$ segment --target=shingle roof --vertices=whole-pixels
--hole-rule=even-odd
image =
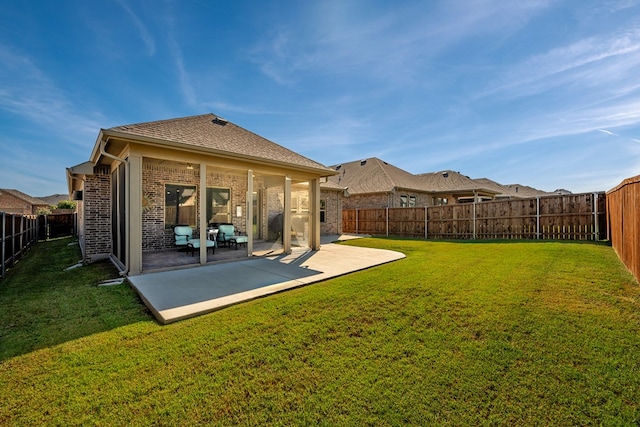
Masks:
[[[0,189],[0,193],[2,192],[10,194],[14,197],[24,201],[32,205],[41,206],[48,206],[49,204],[45,201],[41,199],[30,196],[18,190],[12,189]]]
[[[499,196],[507,196],[515,198],[530,198],[553,194],[544,191],[538,190],[532,187],[518,184],[513,184],[503,185],[487,178],[474,179],[474,181],[484,188],[488,188],[497,192]]]
[[[331,168],[337,171],[339,175],[329,177],[329,181],[343,187],[347,187],[350,194],[389,192],[396,188],[413,189],[419,191],[424,191],[420,183],[414,175],[377,158],[369,158],[369,159],[350,162],[332,166]]]
[[[489,190],[468,177],[457,172],[448,170],[436,172],[426,173],[416,175],[425,187],[435,192],[462,191],[485,190]]]
[[[327,169],[324,165],[307,158],[213,114],[194,116],[119,126],[104,130],[105,134],[114,133],[125,134],[135,137],[151,138],[160,144],[164,141],[202,149],[211,152],[220,152],[234,154],[247,158],[270,161],[315,169]]]

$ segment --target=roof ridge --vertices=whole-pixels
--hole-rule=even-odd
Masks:
[[[107,129],[111,130],[131,127],[143,125],[154,125],[164,123],[181,121],[191,119],[195,119],[208,116],[211,116],[215,118],[219,118],[220,117],[213,113],[206,113],[203,114],[173,118],[163,119],[159,120],[147,121],[140,122],[121,125],[115,126]]]
[[[395,181],[388,173],[385,167],[380,164],[380,162],[383,162],[386,166],[387,164],[388,167],[389,163],[385,162],[380,159],[376,157],[371,158],[376,161],[389,181],[390,181],[393,187],[398,187],[397,183]]]

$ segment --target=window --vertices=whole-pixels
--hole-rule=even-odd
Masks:
[[[325,223],[326,221],[326,200],[322,199],[320,201],[320,221],[321,223]]]
[[[231,192],[229,188],[207,188],[207,215],[208,223],[231,223],[231,197],[230,199]]]
[[[187,225],[194,227],[196,226],[196,211],[197,207],[196,194],[196,186],[190,186],[171,184],[165,184],[165,228],[170,228],[178,224]]]
[[[448,204],[448,200],[447,198],[437,197],[433,197],[432,202],[433,202],[433,206],[439,206],[446,205]]]
[[[416,205],[416,197],[414,196],[410,196],[409,199],[409,207],[415,207]]]
[[[401,195],[400,198],[400,207],[402,207],[403,208],[408,206],[408,199],[406,195]]]

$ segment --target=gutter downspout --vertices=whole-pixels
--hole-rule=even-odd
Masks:
[[[101,139],[100,144],[100,154],[108,158],[121,162],[125,164],[126,176],[130,177],[129,164],[128,160],[121,158],[107,152],[105,148],[110,136],[105,139],[107,140]],[[114,262],[113,249],[111,255],[110,253],[110,258],[118,267],[120,265],[124,268],[120,269],[120,276],[127,276],[129,269],[127,265],[123,265],[121,261],[116,263]],[[126,218],[126,235],[129,236],[130,234],[130,220],[128,216]],[[130,186],[129,179],[126,179],[126,191],[127,195],[130,194]],[[130,256],[129,250],[127,250],[127,254]]]

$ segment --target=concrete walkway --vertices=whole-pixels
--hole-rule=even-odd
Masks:
[[[298,250],[288,255],[260,258],[249,258],[243,261],[139,275],[127,278],[160,323],[165,324],[207,313],[234,304],[290,289],[306,285],[404,258],[404,254],[388,250],[354,247],[330,243],[321,245],[321,251],[308,251]]]

